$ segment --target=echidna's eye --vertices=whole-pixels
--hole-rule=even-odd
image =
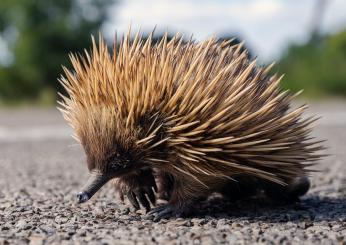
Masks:
[[[110,167],[111,171],[116,171],[120,169],[122,167],[120,162],[116,161],[112,161],[114,162],[111,162]]]
[[[119,152],[113,152],[113,154],[108,157],[107,164],[107,169],[110,173],[114,173],[114,174],[129,167],[131,162],[129,153],[125,152],[121,152],[117,151]]]

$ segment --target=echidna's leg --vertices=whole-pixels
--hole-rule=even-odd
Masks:
[[[171,197],[168,203],[155,208],[151,210],[148,214],[154,216],[152,220],[157,221],[164,218],[179,217],[187,216],[191,213],[194,202],[196,200],[200,197],[199,195],[204,192],[198,191],[194,192],[194,194],[186,192],[191,185],[189,185],[188,181],[184,182],[186,185],[182,185],[179,181],[174,180],[173,185],[173,189]],[[198,195],[195,198],[194,195]]]
[[[133,174],[122,177],[116,180],[116,188],[120,195],[120,197],[124,202],[124,196],[127,196],[130,202],[135,209],[139,209],[141,204],[148,212],[150,209],[150,202],[155,206],[156,197],[153,188],[157,193],[157,188],[153,173],[151,169],[142,169]]]
[[[258,179],[254,177],[248,176],[235,176],[237,177],[232,177],[234,180],[226,182],[226,184],[222,186],[220,190],[217,192],[219,192],[226,198],[232,201],[235,201],[250,197],[256,195],[258,190],[260,189],[260,184]]]
[[[302,176],[300,177],[296,177],[292,179],[288,180],[286,180],[287,186],[284,186],[273,183],[265,183],[264,185],[265,187],[265,191],[268,197],[275,201],[277,201],[287,203],[298,201],[300,196],[302,196],[307,193],[310,187],[310,181],[307,176]]]
[[[155,177],[158,188],[158,198],[161,199],[168,201],[170,199],[173,189],[173,177],[169,174],[166,172],[160,170],[156,170],[155,173]]]

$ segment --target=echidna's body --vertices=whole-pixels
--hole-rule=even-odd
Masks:
[[[104,41],[100,40],[98,48],[94,41],[91,54],[85,53],[84,57],[71,56],[74,72],[65,69],[66,78],[60,79],[70,96],[61,103],[64,115],[74,129],[77,138],[83,146],[87,155],[89,169],[103,181],[91,180],[87,196],[81,197],[83,201],[87,199],[104,183],[111,178],[118,177],[118,186],[127,191],[130,200],[136,202],[136,195],[142,203],[144,193],[152,197],[151,186],[155,186],[155,181],[144,181],[144,178],[151,178],[152,169],[156,169],[165,183],[167,177],[170,181],[169,201],[167,206],[155,210],[161,215],[176,213],[198,198],[207,197],[211,192],[224,190],[241,179],[258,180],[280,186],[288,185],[295,179],[306,175],[306,168],[320,157],[314,153],[321,148],[308,137],[314,118],[301,119],[305,106],[292,110],[288,109],[293,96],[286,91],[282,92],[278,86],[280,78],[268,75],[269,68],[260,68],[255,66],[255,61],[249,61],[245,52],[241,52],[241,45],[229,46],[227,42],[219,43],[213,38],[199,44],[191,42],[183,43],[181,37],[176,36],[169,43],[164,37],[159,44],[152,44],[150,36],[144,43],[139,35],[130,43],[128,34],[120,45],[114,45],[113,55],[109,53]],[[146,188],[143,193],[135,191]]]

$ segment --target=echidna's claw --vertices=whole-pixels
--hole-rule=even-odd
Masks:
[[[137,210],[140,208],[139,204],[135,195],[134,192],[130,191],[127,193],[127,196],[129,200],[133,207]]]
[[[142,206],[149,212],[151,208],[151,204],[155,205],[156,200],[156,196],[153,190],[157,190],[155,179],[152,173],[152,169],[142,169],[135,174],[121,178],[120,177],[116,183],[116,187],[118,190],[119,194],[121,200],[124,201],[124,195],[126,195],[130,202],[133,207],[137,210]]]
[[[147,215],[149,216],[153,216],[152,218],[154,222],[156,222],[162,219],[168,219],[172,217],[182,217],[183,213],[183,208],[182,210],[170,204],[164,204],[166,205],[162,205],[151,210]]]
[[[148,213],[148,215],[153,215],[153,221],[156,222],[162,219],[168,218],[172,217],[172,214],[174,210],[171,205],[167,204],[168,205],[163,205],[153,209],[153,210]]]
[[[153,205],[155,205],[156,199],[155,195],[152,189],[153,188],[147,187],[142,189],[143,188],[128,191],[126,195],[127,195],[128,198],[133,207],[137,210],[140,208],[140,204],[141,205],[147,210],[145,211],[149,212],[151,208],[150,202]]]
[[[147,188],[146,191],[146,193],[151,203],[154,205],[156,204],[156,198],[154,193],[152,189],[153,188]]]
[[[153,208],[149,213],[148,211],[148,215],[154,215],[154,214],[159,212],[163,210],[168,205],[163,205]]]
[[[135,192],[135,193],[138,199],[141,204],[146,210],[148,212],[150,209],[150,205],[149,201],[148,201],[144,191],[140,190],[141,191]]]

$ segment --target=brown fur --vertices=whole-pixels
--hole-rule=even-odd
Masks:
[[[169,43],[165,36],[159,44],[151,44],[151,37],[143,43],[139,32],[131,43],[129,32],[119,45],[115,44],[111,55],[101,37],[98,47],[93,38],[93,47],[90,53],[85,52],[84,56],[70,55],[74,71],[65,70],[65,76],[60,79],[70,97],[62,96],[61,109],[66,119],[74,129],[76,138],[83,146],[90,162],[89,168],[107,169],[107,159],[117,157],[125,159],[133,164],[129,171],[135,172],[144,167],[160,170],[167,174],[172,181],[169,202],[177,206],[223,188],[233,181],[233,177],[240,175],[284,185],[294,178],[307,175],[307,168],[322,156],[315,153],[323,148],[309,136],[315,118],[301,119],[306,106],[290,110],[290,102],[295,96],[278,88],[281,77],[268,75],[271,66],[263,68],[256,66],[256,60],[250,62],[245,51],[241,52],[242,44],[229,47],[227,42],[219,43],[213,38],[198,44],[191,41],[183,44],[181,36],[176,35]]]

